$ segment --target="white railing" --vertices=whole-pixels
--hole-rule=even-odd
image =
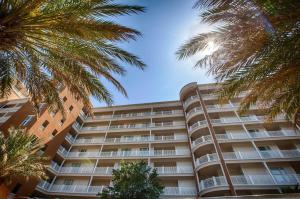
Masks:
[[[88,116],[82,111],[81,110],[79,114],[83,119],[87,119]]]
[[[91,167],[62,167],[59,172],[62,173],[76,173],[80,174],[87,173],[93,173],[93,169],[95,168]]]
[[[116,167],[117,168],[113,167],[96,167],[94,174],[95,172],[95,174],[106,175],[112,175],[113,168],[114,169],[119,169]]]
[[[96,186],[78,185],[69,185],[59,184],[55,184],[53,185],[52,185],[51,189],[48,189],[49,192],[55,192],[72,193],[81,193],[92,194],[96,194],[102,191],[103,187],[104,186]]]
[[[191,167],[179,167],[173,166],[175,167],[153,167],[158,171],[156,172],[160,175],[170,175],[187,174],[193,174],[193,168]]]
[[[93,120],[110,119],[114,119],[131,118],[141,117],[154,116],[160,116],[169,115],[182,114],[184,113],[180,110],[164,110],[162,111],[149,112],[145,112],[127,113],[122,114],[108,115],[104,115],[91,117],[87,117],[87,119]]]
[[[39,182],[37,186],[38,187],[41,189],[46,190],[48,190],[50,186],[50,183],[46,181],[43,180]]]
[[[75,129],[79,131],[81,129],[81,125],[77,122],[73,123],[72,127]]]
[[[104,137],[100,138],[82,138],[75,140],[74,144],[87,144],[92,143],[90,144],[99,143],[123,143],[142,142],[148,142],[167,141],[187,140],[187,136],[185,135],[170,135],[168,136],[134,136],[130,137],[112,138],[108,138],[104,139]]]
[[[228,118],[213,119],[210,120],[212,124],[225,124],[230,123],[241,122],[238,118],[234,117],[226,117]]]
[[[3,116],[5,117],[0,117],[0,123],[2,123],[6,122],[9,118],[9,116]]]
[[[269,185],[296,185],[300,183],[300,174],[288,174],[286,175],[272,175],[274,176],[268,175],[247,175],[231,176],[231,180],[233,184],[233,185],[237,186],[242,185],[256,185],[260,186]],[[228,186],[228,185],[224,176],[217,176],[219,177],[214,177],[203,180],[201,180],[200,185],[200,191],[204,191],[206,189],[216,187],[224,186]]]
[[[63,146],[59,146],[58,150],[58,154],[59,153],[64,156],[65,156],[69,153],[68,152]]]
[[[279,151],[272,150],[268,150],[266,151],[259,151],[259,153],[256,151],[246,151],[230,152],[226,152],[222,153],[223,155],[224,160],[243,160],[260,159],[264,159],[283,158],[295,158],[300,157],[300,151],[298,150],[277,150]],[[216,153],[212,153],[214,154],[207,154],[203,156],[202,156],[196,160],[196,165],[199,166],[204,165],[204,164],[218,161],[218,157]]]
[[[203,120],[204,121],[198,121],[189,127],[189,130],[190,132],[197,128],[202,126],[206,126],[207,124],[207,122]]]
[[[198,99],[198,96],[196,95],[194,96],[192,96],[186,99],[183,104],[184,104],[185,108],[189,103],[190,102],[194,100],[194,99]]]
[[[190,187],[165,187],[163,191],[163,195],[174,195],[179,196],[177,195],[184,196],[196,196],[197,194],[196,188]]]
[[[67,156],[65,157],[98,157],[102,158],[109,157],[129,157],[148,156],[176,156],[189,155],[191,151],[187,150],[158,150],[142,151],[134,150],[132,151],[112,151],[92,152],[69,152]]]
[[[55,171],[59,171],[60,165],[59,166],[56,162],[52,161],[51,162],[50,167]]]
[[[75,139],[72,135],[68,133],[65,138],[69,143],[74,143]]]
[[[249,133],[249,135],[246,133],[236,133],[220,134],[216,134],[217,140],[221,141],[225,140],[229,140],[248,139],[265,138],[280,137],[299,136],[300,136],[300,132],[299,131],[289,130],[280,130],[278,131],[267,131],[253,132]],[[206,136],[202,136],[193,141],[193,147],[200,146],[198,145],[206,144],[212,142],[212,139],[210,135],[204,135]]]
[[[173,121],[169,121],[171,122],[164,122],[148,123],[130,124],[113,125],[109,126],[109,130],[115,130],[130,129],[134,129],[149,128],[168,127],[185,126],[185,123],[183,122],[177,121],[179,122]],[[103,131],[108,129],[108,126],[91,126],[89,127],[82,127],[78,130],[83,131]],[[77,129],[78,129],[78,125],[75,125]]]
[[[218,109],[216,110],[220,109],[233,108],[235,107],[230,104],[221,104],[223,105],[219,104],[215,104],[213,105],[206,105],[206,108],[209,110],[215,110]]]
[[[96,167],[94,171],[94,167],[61,167],[60,171],[58,166],[58,168],[57,169],[53,169],[58,173],[65,174],[74,174],[72,175],[79,174],[89,174],[89,175],[93,173],[95,174],[106,175],[110,176],[112,173],[113,169],[118,169],[118,167]],[[179,167],[173,166],[175,167],[154,167],[160,175],[169,175],[188,174],[193,174],[193,168],[191,167]]]
[[[202,112],[203,111],[201,107],[196,107],[192,109],[186,114],[186,116],[187,118],[194,113],[198,112]]]
[[[81,127],[80,131],[100,131],[107,130],[108,127],[106,126],[90,126],[88,127]]]
[[[13,106],[15,107],[5,108],[0,108],[0,113],[2,113],[15,112],[19,109],[20,109],[21,106]]]

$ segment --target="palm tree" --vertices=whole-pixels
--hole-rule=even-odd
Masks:
[[[135,162],[126,162],[122,161],[119,169],[113,170],[112,186],[109,186],[103,189],[102,193],[98,193],[101,199],[158,199],[163,192],[164,187],[159,180],[157,171],[152,169],[147,163],[143,161]]]
[[[23,129],[18,129],[10,128],[8,131],[8,136],[5,137],[1,131],[0,134],[0,185],[3,183],[10,183],[12,178],[16,176],[27,177],[25,178],[34,177],[39,179],[46,178],[45,170],[46,166],[47,158],[39,156],[36,152],[43,147],[40,140],[35,137],[34,135],[30,134]]]
[[[121,64],[126,63],[142,69],[146,66],[139,58],[117,46],[114,42],[122,42],[134,39],[141,34],[137,31],[109,20],[114,16],[126,15],[145,11],[143,7],[117,4],[110,0],[84,0],[80,1],[58,0],[49,1],[45,0],[0,0],[0,98],[10,93],[13,82],[17,79],[24,84],[29,93],[33,103],[37,107],[40,102],[48,103],[51,109],[63,109],[59,94],[56,88],[57,84],[62,84],[68,87],[74,97],[79,98],[87,108],[91,107],[89,99],[90,95],[109,104],[113,103],[111,94],[99,79],[106,79],[116,87],[120,92],[126,96],[126,91],[112,74],[124,75],[126,71]]]
[[[270,120],[283,111],[289,119],[294,118],[294,121],[299,124],[300,112],[300,53],[299,49],[300,45],[300,2],[291,0],[282,1],[270,0],[252,0],[248,1],[236,0],[229,1],[223,0],[198,0],[195,6],[201,9],[201,13],[202,21],[214,26],[214,30],[209,32],[202,33],[191,39],[180,48],[177,52],[179,59],[190,57],[207,48],[209,43],[213,43],[218,46],[213,53],[201,57],[195,65],[197,67],[208,67],[211,74],[215,75],[222,88],[219,94],[221,100],[226,100],[237,95],[244,90],[251,90],[242,101],[240,108],[241,113],[248,110],[251,104],[257,103],[261,108],[267,108]]]

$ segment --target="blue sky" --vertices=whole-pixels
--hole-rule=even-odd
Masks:
[[[185,85],[191,82],[206,83],[214,81],[212,77],[207,76],[205,69],[192,68],[198,57],[190,58],[186,60],[180,61],[176,58],[175,53],[182,43],[192,36],[200,32],[208,31],[210,27],[200,23],[199,14],[198,10],[192,8],[195,1],[193,0],[122,0],[121,3],[139,4],[146,7],[146,12],[137,15],[123,16],[117,19],[118,23],[138,29],[143,35],[136,41],[121,44],[122,48],[137,55],[146,63],[147,67],[144,72],[136,68],[123,64],[127,70],[126,76],[122,77],[116,77],[122,84],[128,92],[128,98],[125,97],[118,93],[115,88],[108,83],[104,82],[113,95],[114,105],[142,103],[171,100],[178,100],[179,90]],[[105,104],[93,99],[92,101],[94,106],[104,106]]]

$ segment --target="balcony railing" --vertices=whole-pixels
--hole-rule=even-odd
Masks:
[[[253,122],[257,121],[259,122],[266,121],[266,117],[264,116],[240,116],[240,119],[236,117],[229,117],[225,118],[211,119],[210,120],[212,124],[228,124],[232,123],[247,122]],[[199,121],[195,123],[189,127],[189,131],[191,131],[200,126],[204,126],[206,125],[206,121],[204,119],[203,121]],[[285,120],[284,116],[281,116],[281,115],[275,118],[274,117],[274,121],[279,120]]]
[[[190,126],[189,130],[190,132],[199,127],[203,127],[207,125],[207,122],[203,120],[204,121],[199,121]]]
[[[96,186],[76,185],[52,184],[54,185],[50,186],[50,183],[49,183],[45,181],[41,181],[37,186],[39,188],[43,190],[48,192],[61,193],[71,193],[90,194],[95,195],[101,192],[105,186]],[[165,186],[163,195],[172,195],[189,196],[193,196],[197,195],[196,188],[190,187],[166,187]]]
[[[63,156],[65,156],[69,153],[68,152],[63,146],[59,146],[58,151],[58,153],[62,155]]]
[[[107,158],[116,157],[131,157],[150,156],[156,156],[154,157],[164,156],[168,157],[169,156],[176,156],[189,155],[191,151],[187,150],[157,150],[143,151],[139,151],[133,150],[135,151],[112,151],[92,152],[70,152],[64,156],[67,157],[98,157],[102,158],[109,157]]]
[[[274,176],[268,175],[247,175],[231,176],[231,178],[233,185],[237,186],[242,185],[240,186],[249,185],[255,185],[259,186],[270,185],[296,185],[300,183],[300,174],[289,174],[285,175],[272,175]],[[211,188],[223,186],[228,186],[224,176],[220,176],[218,177],[214,177],[203,180],[201,180],[200,185],[200,190],[203,191],[206,189]]]
[[[198,96],[196,95],[194,96],[192,96],[186,99],[183,104],[184,104],[185,107],[192,101],[195,99],[198,99]]]
[[[300,132],[299,131],[289,130],[281,130],[277,131],[265,131],[250,133],[249,134],[245,133],[236,133],[220,134],[216,134],[217,140],[222,141],[234,140],[243,139],[250,139],[267,138],[286,137],[296,136],[300,136]],[[200,146],[198,145],[206,144],[212,142],[211,136],[210,135],[207,135],[200,137],[193,141],[193,147]]]
[[[37,186],[39,188],[44,190],[48,192],[69,193],[76,193],[87,194],[91,194],[95,195],[103,190],[104,186],[95,186],[77,185],[71,185],[57,184],[53,184],[51,187],[49,183],[45,181],[41,181]]]
[[[70,134],[68,133],[65,138],[69,143],[74,143],[75,142],[75,138]]]
[[[3,116],[5,117],[0,117],[0,123],[2,123],[6,122],[9,118],[9,116]]]
[[[202,112],[204,110],[200,107],[196,107],[192,109],[191,109],[186,115],[187,118],[193,114],[194,113],[198,112]]]
[[[141,117],[156,116],[160,116],[173,115],[182,114],[184,113],[180,110],[163,110],[163,111],[145,112],[128,113],[122,114],[109,115],[105,115],[90,117],[86,117],[86,119],[93,120],[110,119],[115,119],[132,118]]]
[[[80,144],[90,144],[88,143],[95,144],[114,143],[133,143],[138,142],[136,143],[144,142],[148,142],[167,141],[174,141],[187,140],[187,136],[185,135],[179,135],[173,136],[175,135],[172,135],[168,136],[136,136],[130,137],[112,138],[108,138],[104,139],[104,137],[100,138],[78,139],[73,143]]]
[[[197,194],[196,188],[190,187],[165,187],[164,190],[163,195],[182,196],[196,196]]]
[[[82,127],[81,126],[80,131],[104,131],[109,129],[110,130],[116,130],[131,129],[135,129],[150,128],[169,127],[185,126],[185,123],[180,121],[173,121],[169,122],[163,122],[149,123],[131,124],[112,125],[108,127],[109,126],[98,126]],[[78,130],[78,125],[77,128]]]
[[[153,167],[157,170],[158,174],[163,175],[170,175],[187,174],[193,174],[193,168],[191,167],[181,167],[177,166],[179,167],[173,166],[175,167]]]
[[[57,164],[55,163],[56,164],[51,164],[51,168],[58,173],[63,174],[70,174],[74,175],[83,174],[88,174],[90,175],[94,173],[94,174],[103,175],[112,175],[113,168],[114,169],[118,169],[118,167],[96,167],[94,171],[94,167],[61,167],[61,169],[57,168]],[[160,175],[169,175],[188,174],[193,174],[193,168],[191,167],[179,167],[173,166],[175,167],[154,167]]]
[[[260,160],[263,159],[284,158],[295,158],[300,157],[300,151],[298,150],[268,150],[266,151],[258,151],[260,152],[254,151],[246,151],[240,152],[242,151],[234,152],[226,152],[222,153],[223,155],[224,160],[251,160],[256,159]],[[201,166],[207,163],[210,163],[218,161],[218,157],[216,153],[212,153],[214,154],[207,154],[203,156],[202,156],[196,160],[196,164],[197,166]]]

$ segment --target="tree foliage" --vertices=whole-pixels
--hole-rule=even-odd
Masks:
[[[275,0],[251,0],[247,1],[237,0],[206,0],[204,1],[198,0],[195,7],[200,8],[202,21],[215,27],[213,31],[202,33],[191,39],[180,48],[177,52],[179,59],[190,57],[207,48],[208,42],[213,42],[219,46],[214,52],[199,59],[195,66],[198,67],[209,67],[209,73],[215,75],[217,80],[221,82],[220,100],[230,99],[245,90],[251,90],[242,101],[240,109],[241,112],[247,111],[252,104],[256,103],[263,108],[268,108],[267,111],[270,118],[273,118],[281,112],[285,112],[288,118],[300,121],[300,53],[299,49],[300,45],[300,1],[288,0],[283,1]]]
[[[153,171],[145,162],[141,161],[142,162],[133,162],[127,163],[122,161],[120,169],[113,170],[113,185],[106,188],[99,194],[101,199],[158,199],[164,188],[161,184],[158,178],[158,175],[155,169]]]
[[[36,108],[41,101],[48,103],[52,109],[62,109],[63,107],[56,87],[58,83],[62,83],[69,88],[74,97],[81,99],[87,108],[92,108],[89,99],[90,95],[109,104],[113,103],[111,94],[99,79],[105,79],[116,87],[120,92],[126,96],[126,92],[120,83],[113,75],[124,75],[127,70],[120,64],[125,63],[143,69],[146,65],[137,57],[119,47],[114,43],[128,41],[134,39],[141,34],[138,31],[111,21],[112,17],[134,13],[143,12],[144,7],[117,4],[112,0],[55,0],[51,1],[45,0],[0,0],[0,98],[9,94],[15,78],[24,83]]]
[[[39,179],[46,178],[45,170],[46,168],[47,158],[39,156],[36,152],[43,147],[40,140],[33,135],[28,134],[25,129],[18,129],[10,128],[8,131],[9,134],[6,138],[2,132],[0,132],[0,181],[3,182],[10,183],[11,179],[16,176],[27,177],[25,178],[34,177]]]

